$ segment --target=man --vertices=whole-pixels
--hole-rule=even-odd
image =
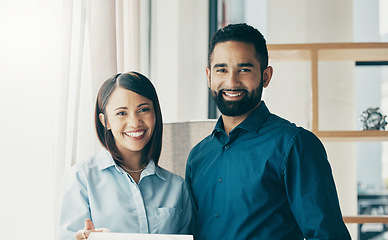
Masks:
[[[212,133],[192,149],[188,159],[186,171],[186,180],[190,188],[195,209],[195,240],[216,239],[285,239],[289,240],[306,239],[335,239],[344,240],[351,239],[342,218],[334,181],[324,147],[316,136],[310,132],[271,113],[261,99],[263,89],[269,85],[274,70],[268,64],[268,54],[265,39],[259,31],[246,24],[233,24],[217,31],[211,39],[208,59],[209,64],[206,70],[209,88],[222,115],[219,119]]]

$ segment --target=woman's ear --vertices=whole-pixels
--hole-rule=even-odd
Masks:
[[[105,122],[106,118],[105,120],[105,115],[102,113],[99,114],[99,119],[102,125],[108,129],[106,130],[110,130],[109,124],[107,122],[107,126],[105,126]]]

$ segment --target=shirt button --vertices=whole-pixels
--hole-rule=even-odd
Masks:
[[[229,145],[225,145],[224,148],[226,150],[227,150],[231,147]]]
[[[219,178],[219,179],[220,184],[223,180],[222,178]]]
[[[219,213],[215,213],[215,217],[218,218],[219,217]]]

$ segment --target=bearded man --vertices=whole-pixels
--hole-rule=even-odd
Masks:
[[[195,224],[194,233],[196,240],[219,239],[243,240],[250,239],[285,239],[289,240],[316,239],[337,239],[344,240],[351,239],[348,231],[343,221],[331,168],[323,145],[313,133],[286,120],[270,112],[261,97],[264,88],[268,87],[273,73],[273,68],[268,65],[268,55],[265,38],[258,30],[246,24],[231,24],[217,31],[211,39],[208,58],[208,66],[206,70],[209,88],[221,114],[212,133],[193,148],[188,158],[185,177],[190,189],[194,207]]]

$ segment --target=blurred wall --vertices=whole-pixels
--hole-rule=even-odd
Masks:
[[[207,119],[208,109],[208,94],[205,70],[207,63],[208,35],[208,0],[203,0],[191,1],[169,0],[160,1],[154,0],[152,4],[151,52],[151,72],[150,79],[155,83],[161,104],[164,122],[170,122],[194,120],[199,119]]]

